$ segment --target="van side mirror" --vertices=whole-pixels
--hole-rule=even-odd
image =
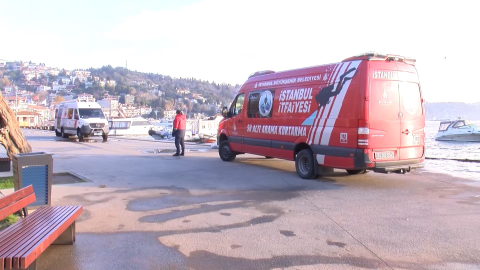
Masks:
[[[223,107],[222,112],[222,116],[226,118],[229,117],[231,117],[231,115],[229,115],[229,112],[227,107]]]

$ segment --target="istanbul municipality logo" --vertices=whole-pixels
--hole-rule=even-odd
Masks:
[[[261,94],[259,102],[259,111],[260,115],[265,117],[269,115],[271,111],[273,103],[273,97],[270,91],[265,91]]]

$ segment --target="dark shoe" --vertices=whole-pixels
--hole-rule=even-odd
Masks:
[[[177,153],[172,156],[179,156],[179,153]]]
[[[184,153],[181,153],[180,156],[184,156]]]

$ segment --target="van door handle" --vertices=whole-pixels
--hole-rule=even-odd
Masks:
[[[411,133],[407,128],[405,131],[402,131],[402,134],[406,134],[407,135]]]

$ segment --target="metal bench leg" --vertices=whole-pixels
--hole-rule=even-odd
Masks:
[[[74,244],[75,240],[75,220],[52,244],[55,245],[70,245]]]

